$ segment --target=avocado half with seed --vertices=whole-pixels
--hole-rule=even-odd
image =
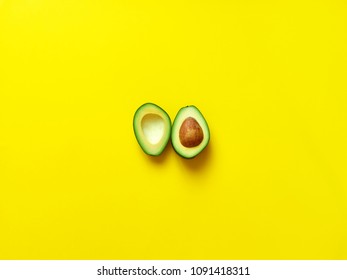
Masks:
[[[156,156],[160,155],[164,150],[170,138],[171,128],[171,122],[170,118],[166,112],[160,107],[152,103],[146,103],[139,107],[135,113],[133,120],[133,127],[136,138],[140,146],[145,153],[149,155]]]
[[[187,106],[180,109],[176,116],[172,127],[171,138],[173,147],[176,152],[181,156],[185,158],[193,158],[203,151],[209,143],[210,137],[210,133],[208,125],[204,117],[198,109],[194,106]]]

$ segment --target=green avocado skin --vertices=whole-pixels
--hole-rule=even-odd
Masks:
[[[140,106],[135,112],[133,119],[133,131],[136,139],[139,145],[145,154],[149,155],[150,156],[158,156],[162,154],[162,153],[165,149],[170,139],[171,133],[171,120],[169,116],[165,110],[164,110],[159,106],[153,103],[149,102]],[[141,124],[141,120],[143,120],[138,117],[143,113],[148,109],[155,110],[163,119],[166,126],[167,126],[166,133],[163,137],[164,137],[164,139],[162,145],[158,149],[154,151],[150,151],[147,144],[139,132],[142,129]]]
[[[209,139],[205,147],[201,149],[201,151],[199,153],[192,157],[186,157],[184,153],[180,153],[179,150],[178,150],[173,147],[175,152],[181,157],[185,159],[190,160],[194,159],[206,149],[208,145],[210,140]]]
[[[182,154],[179,149],[174,149],[176,148],[172,145],[174,150],[176,154],[180,156],[180,157],[185,159],[188,160],[192,160],[194,159],[206,149],[209,143],[209,139],[205,147],[201,149],[201,151],[197,154],[194,156],[190,157],[186,156],[183,152]]]
[[[189,106],[182,107],[177,113],[172,126],[171,137],[171,143],[174,150],[179,156],[185,159],[192,159],[196,158],[199,154],[205,150],[208,145],[210,141],[210,130],[206,120],[200,111],[197,107],[193,105],[189,105]],[[179,120],[180,115],[184,113],[187,110],[192,110],[193,114],[192,114],[186,117],[192,117],[200,120],[199,124],[202,128],[204,133],[204,136],[205,140],[200,147],[197,148],[197,152],[195,154],[191,155],[186,154],[180,147],[182,145],[177,141],[177,136],[175,137],[176,134],[178,134],[183,120]]]

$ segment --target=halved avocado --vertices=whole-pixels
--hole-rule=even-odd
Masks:
[[[140,146],[145,153],[149,155],[156,156],[160,155],[164,150],[170,138],[171,128],[171,122],[170,118],[166,112],[160,107],[152,103],[146,103],[139,107],[135,113],[133,120],[133,127],[136,138]]]
[[[210,133],[208,125],[204,117],[198,109],[194,106],[187,106],[180,109],[176,116],[172,127],[171,138],[173,147],[176,152],[181,156],[185,158],[193,158],[203,151],[208,144],[210,139]]]

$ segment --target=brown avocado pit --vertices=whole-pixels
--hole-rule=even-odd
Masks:
[[[198,122],[194,118],[190,117],[189,117],[184,120],[184,121],[181,126],[179,132],[179,137],[181,144],[185,147],[189,148],[196,147],[202,142],[204,138],[204,134],[202,129]]]

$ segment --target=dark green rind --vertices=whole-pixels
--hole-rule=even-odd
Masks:
[[[187,157],[180,153],[178,153],[180,152],[176,150],[172,144],[172,146],[174,150],[176,153],[177,154],[181,157],[185,159],[193,159],[200,155],[207,147],[210,141],[210,136],[208,140],[208,141],[203,149],[197,154],[193,157]]]

